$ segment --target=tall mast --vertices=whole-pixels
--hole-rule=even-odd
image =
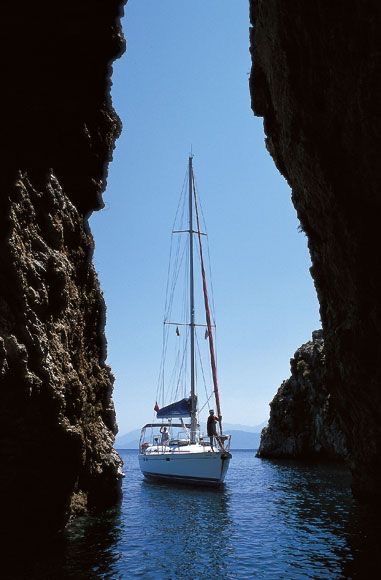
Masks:
[[[201,268],[204,302],[207,326],[210,357],[211,366],[215,398],[217,410],[220,431],[222,435],[222,418],[218,384],[216,360],[212,327],[212,323],[209,303],[205,269],[204,265],[203,252],[201,238],[199,215],[196,196],[194,192],[195,202],[196,221],[199,246]],[[193,189],[195,193],[195,185],[193,181]]]
[[[191,154],[189,157],[189,228],[190,270],[190,352],[191,386],[191,443],[195,443],[197,426],[197,402],[195,390],[195,350],[194,346],[195,340],[195,316],[194,293],[194,275],[193,252],[193,170],[192,161],[193,157]]]

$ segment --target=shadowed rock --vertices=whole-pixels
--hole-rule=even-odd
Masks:
[[[295,353],[290,362],[291,372],[291,377],[283,382],[270,405],[271,406],[269,425],[262,430],[260,445],[257,455],[260,457],[275,458],[314,459],[328,458],[332,459],[345,458],[347,454],[345,438],[340,428],[331,402],[331,398],[326,386],[324,344],[321,331],[313,331],[312,340],[301,346]]]
[[[104,2],[67,0],[58,7],[49,2],[21,2],[4,5],[1,39],[4,58],[2,95],[3,99],[1,132],[2,168],[0,179],[0,484],[1,531],[58,530],[72,514],[115,504],[120,495],[121,460],[112,447],[117,428],[111,396],[113,377],[106,363],[105,306],[92,263],[93,241],[88,224],[89,213],[101,208],[107,168],[121,124],[110,103],[110,64],[124,49],[119,20],[122,2],[115,0]]]
[[[311,271],[317,291],[325,340],[326,385],[347,440],[355,494],[360,497],[381,499],[381,276],[381,261],[379,223],[381,206],[380,185],[380,53],[380,3],[376,0],[356,0],[352,2],[304,2],[300,0],[251,0],[251,49],[253,61],[250,82],[253,111],[264,118],[267,146],[277,166],[292,188],[292,199],[303,229],[307,236],[312,263]]]

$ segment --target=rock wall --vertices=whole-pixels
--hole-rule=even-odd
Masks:
[[[324,343],[321,331],[313,331],[312,340],[304,344],[295,352],[294,356],[290,361],[291,377],[283,382],[270,405],[270,417],[268,426],[262,430],[260,445],[257,455],[261,457],[273,458],[318,459],[324,458],[335,459],[343,459],[347,457],[346,441],[338,423],[334,408],[332,408],[331,397],[326,385]]]
[[[277,166],[292,188],[292,199],[307,237],[312,261],[311,271],[318,295],[325,342],[327,385],[348,443],[354,490],[357,496],[381,498],[381,369],[381,262],[379,223],[381,205],[380,186],[380,51],[380,2],[373,0],[303,2],[299,0],[251,0],[251,50],[253,61],[250,82],[253,111],[264,118],[267,146]]]
[[[105,307],[92,261],[94,245],[88,223],[90,213],[101,208],[108,163],[121,125],[110,103],[110,63],[125,49],[119,22],[123,1],[67,0],[56,7],[53,3],[21,1],[3,6],[3,26],[0,34],[3,59],[0,201],[0,493],[1,531],[56,530],[63,526],[71,514],[116,503],[120,493],[121,461],[112,447],[117,428],[111,396],[113,377],[106,363]]]

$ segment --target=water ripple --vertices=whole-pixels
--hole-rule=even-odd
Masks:
[[[15,568],[13,577],[38,578],[100,578],[121,579],[128,578],[158,579],[249,578],[272,579],[324,579],[362,577],[370,562],[379,569],[378,539],[380,532],[380,518],[354,503],[350,493],[350,477],[344,467],[333,464],[303,464],[287,461],[269,461],[257,459],[252,452],[234,452],[225,487],[219,490],[157,484],[144,481],[139,470],[136,452],[126,451],[122,453],[125,463],[124,495],[120,508],[98,517],[83,518],[75,522],[60,541],[45,549],[43,555],[34,554],[33,565],[18,576]]]

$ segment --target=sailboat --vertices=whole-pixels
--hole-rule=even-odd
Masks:
[[[217,375],[215,344],[215,326],[209,299],[203,241],[207,234],[201,231],[201,217],[200,206],[193,169],[193,154],[188,158],[188,169],[183,188],[183,200],[182,227],[173,230],[171,235],[185,236],[184,252],[177,251],[173,281],[167,285],[171,290],[164,324],[163,353],[158,392],[164,402],[167,383],[173,381],[172,396],[178,398],[181,390],[183,397],[179,400],[170,400],[160,407],[157,401],[154,407],[156,419],[142,427],[138,455],[141,472],[148,479],[217,486],[223,484],[232,457],[230,451],[230,435],[223,433],[221,405]],[[179,280],[180,267],[185,269],[185,316],[185,321],[170,320],[176,284]],[[164,370],[165,358],[168,353],[168,330],[175,330],[174,336],[178,339],[183,335],[184,349],[178,348],[174,370],[168,377]],[[203,366],[200,351],[198,333],[200,329],[206,345],[207,365]],[[201,397],[197,389],[201,375],[204,381],[206,401],[200,409]],[[201,427],[202,413],[209,414],[207,434]],[[199,289],[200,299],[196,305],[196,293]],[[196,319],[196,307],[200,310],[197,314],[202,320]],[[195,279],[197,273],[200,278],[199,285]],[[208,375],[210,382],[208,396]],[[201,370],[198,365],[200,356]],[[204,369],[208,365],[209,373]]]

